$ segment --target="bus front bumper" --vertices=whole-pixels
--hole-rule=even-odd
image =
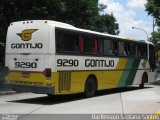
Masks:
[[[54,94],[55,92],[55,90],[53,86],[41,86],[31,85],[17,84],[6,84],[6,86],[16,91],[21,92],[29,92],[41,94]]]

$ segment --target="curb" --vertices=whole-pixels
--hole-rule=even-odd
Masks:
[[[7,95],[16,94],[18,92],[14,91],[0,91],[0,96]]]

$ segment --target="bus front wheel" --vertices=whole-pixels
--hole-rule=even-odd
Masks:
[[[94,77],[90,77],[88,78],[87,79],[85,84],[85,88],[84,93],[85,97],[93,97],[95,94],[97,90],[97,83]]]

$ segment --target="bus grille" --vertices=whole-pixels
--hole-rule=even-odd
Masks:
[[[71,73],[69,72],[60,72],[59,75],[59,85],[58,83],[59,88],[58,86],[59,92],[68,91],[70,90],[71,84]]]

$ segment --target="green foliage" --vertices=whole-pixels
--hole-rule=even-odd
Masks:
[[[112,34],[119,34],[119,28],[117,23],[115,17],[111,14],[100,15],[99,12],[102,12],[107,6],[102,4],[98,5],[98,0],[0,0],[0,34],[1,32],[0,39],[0,43],[5,43],[6,37],[7,29],[10,23],[15,21],[30,20],[36,20],[40,19],[47,20],[53,20],[68,23],[75,26],[76,27],[93,30],[102,32],[106,32]],[[0,44],[0,52],[4,54],[4,46]]]
[[[154,17],[155,23],[158,27],[158,30],[156,32],[152,32],[152,37],[150,38],[154,45],[155,45],[156,49],[158,49],[160,45],[160,43],[156,43],[159,42],[160,42],[160,1],[158,0],[147,0],[147,4],[145,6],[146,10],[148,14],[148,15],[152,15]]]
[[[152,31],[152,35],[151,40],[153,44],[154,44],[156,49],[159,49],[160,47],[160,29],[157,30],[159,31],[153,32]]]
[[[116,20],[114,16],[113,15],[113,14],[110,15],[106,14],[104,15],[99,15],[96,20],[95,24],[96,24],[93,29],[97,31],[104,32],[102,33],[107,33],[111,34],[118,35],[120,31],[118,29],[119,27],[117,23],[116,24]]]
[[[145,6],[146,10],[148,14],[154,16],[155,19],[158,26],[160,26],[160,1],[158,0],[147,0],[147,4]]]

